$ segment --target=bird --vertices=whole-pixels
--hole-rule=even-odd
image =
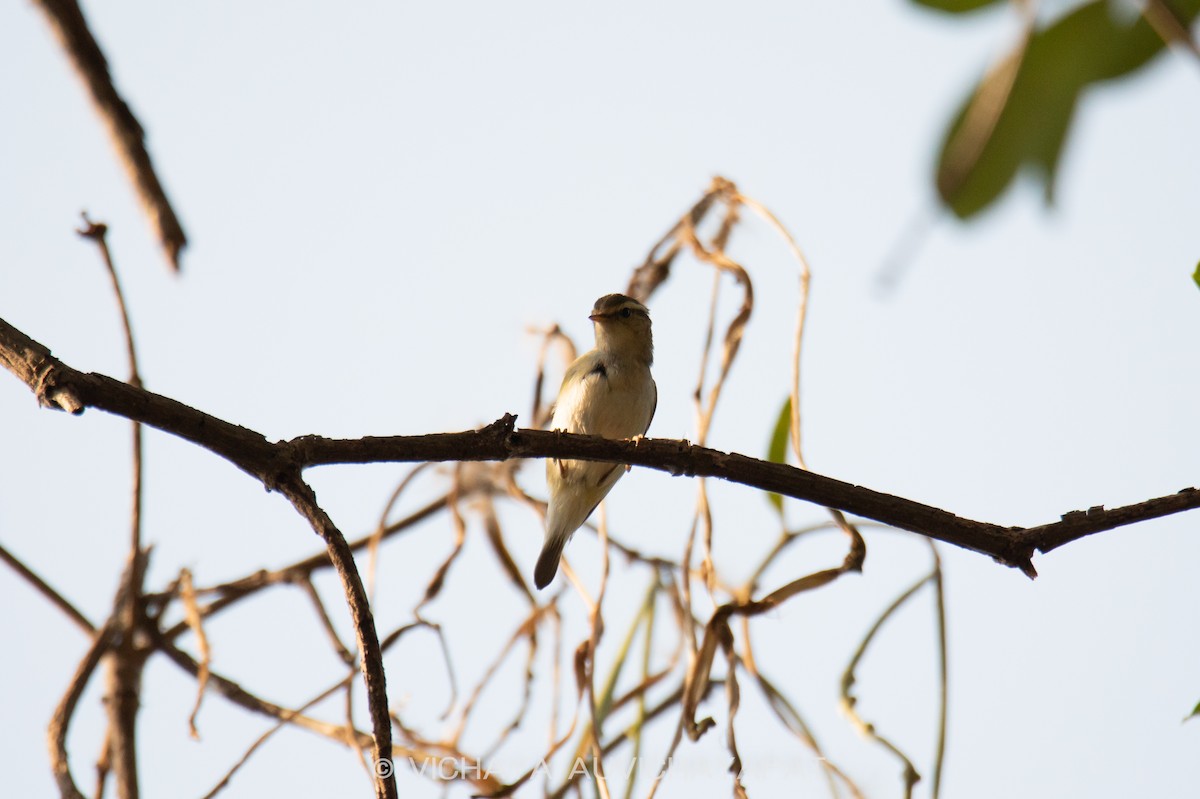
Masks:
[[[552,412],[550,429],[614,439],[640,438],[646,434],[657,406],[657,388],[650,369],[654,358],[650,314],[641,302],[622,294],[608,294],[597,300],[589,317],[594,324],[595,348],[577,358],[567,369]],[[605,497],[628,468],[620,464],[549,458],[546,465],[549,494],[544,543],[533,575],[538,590],[546,587],[554,579],[565,544]]]

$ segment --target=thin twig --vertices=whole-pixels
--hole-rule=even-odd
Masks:
[[[644,628],[644,636],[642,644],[641,682],[637,688],[636,698],[637,704],[635,721],[631,727],[633,748],[624,799],[632,799],[634,789],[638,774],[642,745],[642,733],[647,720],[646,691],[649,687],[653,676],[651,672],[652,647],[656,616],[656,601],[661,583],[656,572],[649,590],[647,601],[643,604]],[[613,704],[613,710],[619,705]],[[662,677],[666,672],[661,672]]]
[[[340,682],[314,697],[293,711],[289,710],[285,711],[284,717],[279,719],[255,740],[214,786],[202,799],[212,799],[229,784],[235,774],[249,761],[250,757],[276,733],[287,725],[290,720],[337,692],[347,687],[353,682],[354,675],[352,672]]]
[[[285,707],[266,701],[244,689],[240,685],[218,673],[212,672],[210,677],[212,688],[226,699],[249,711],[288,723],[342,744],[346,744],[346,731],[343,725],[326,722]],[[180,668],[195,677],[200,666],[192,657],[175,646],[155,629],[149,627],[146,631],[158,649]],[[405,757],[416,759],[436,758],[437,754],[426,749],[394,744],[389,751],[388,764]],[[361,748],[372,748],[376,740],[370,733],[356,729],[351,731],[354,745]],[[498,781],[486,779],[478,785],[491,796],[500,787]],[[331,693],[343,687],[341,681],[331,689]]]
[[[60,792],[62,799],[84,799],[72,777],[66,745],[66,737],[77,703],[102,657],[111,645],[111,636],[116,625],[111,619],[95,635],[84,657],[78,666],[66,692],[56,708],[48,728],[48,741],[50,749],[50,765]]]
[[[753,676],[766,698],[771,709],[784,726],[803,743],[811,749],[818,760],[826,777],[832,796],[838,797],[837,780],[846,786],[856,799],[864,799],[862,792],[850,777],[824,754],[811,729],[793,705],[774,684],[763,675],[753,671]]]
[[[90,634],[94,634],[96,630],[95,625],[90,621],[70,602],[0,544],[0,558],[39,592],[57,607],[83,631]]]
[[[590,630],[587,650],[586,669],[586,688],[591,726],[593,775],[600,799],[610,799],[606,775],[603,767],[602,744],[602,719],[596,702],[595,679],[596,655],[604,629],[602,609],[607,587],[609,572],[609,562],[607,540],[607,522],[606,503],[601,502],[597,527],[601,546],[601,572],[596,601],[589,613],[589,624]]]
[[[298,575],[295,581],[310,601],[320,624],[340,660],[347,665],[355,663],[356,657],[342,641],[320,595],[312,581],[310,575]]]
[[[851,693],[856,680],[855,671],[858,665],[874,637],[888,619],[921,588],[933,578],[933,574],[924,576],[904,592],[885,609],[865,635],[843,674],[841,682],[841,708],[857,729],[867,738],[874,741],[892,753],[903,765],[903,777],[906,799],[912,796],[913,787],[921,778],[910,759],[898,746],[878,732],[874,724],[865,721],[857,711],[857,698]]]
[[[456,744],[460,741],[477,702],[518,642],[524,639],[530,639],[530,652],[536,652],[536,629],[538,621],[549,611],[549,606],[537,606],[517,627],[509,637],[496,658],[492,660],[471,692],[461,711],[458,724],[448,738]]]
[[[420,619],[422,609],[439,595],[450,569],[461,553],[465,542],[466,524],[459,505],[462,493],[464,464],[460,462],[454,465],[452,488],[449,493],[447,506],[451,516],[454,537],[451,551],[437,569],[427,585],[424,594],[412,612],[414,617]]]
[[[418,475],[431,464],[423,463],[415,466],[403,477],[389,498],[382,512],[374,534],[369,538],[368,549],[368,561],[365,582],[367,589],[369,601],[374,605],[376,585],[376,574],[378,562],[378,549],[388,529],[387,519],[395,505],[404,491]]]
[[[207,636],[204,629],[200,611],[196,601],[191,572],[187,569],[182,569],[179,580],[180,598],[184,608],[186,624],[196,638],[196,642],[199,653],[199,671],[197,675],[197,685],[196,698],[188,722],[190,737],[199,741],[199,734],[196,722],[202,703],[208,679],[211,657]]]
[[[142,593],[144,582],[141,521],[142,516],[144,452],[141,423],[135,420],[132,424],[132,467],[128,586],[113,614],[119,621],[117,641],[111,653],[108,668],[107,708],[109,713],[108,752],[107,762],[112,767],[119,799],[139,799],[139,786],[137,772],[136,721],[139,703],[141,672],[145,657],[138,649],[134,634],[144,610]],[[107,239],[107,224],[93,222],[85,212],[82,217],[85,227],[77,231],[78,235],[95,243],[111,282],[120,317],[125,343],[130,385],[139,389],[143,387],[129,311]]]
[[[678,707],[684,692],[682,685],[646,711],[645,722],[649,722]],[[608,741],[601,747],[604,755],[611,755],[616,749],[632,740],[635,727],[631,726]],[[569,778],[549,795],[548,799],[561,799],[573,787],[577,785],[584,775],[582,770],[576,770]],[[651,796],[666,775],[670,759],[670,754],[664,759],[664,766],[655,776]],[[724,677],[718,677],[706,690],[706,694],[712,690],[713,684],[723,682]]]
[[[301,576],[309,576],[319,569],[333,567],[328,551],[324,548],[320,552],[275,571],[260,570],[241,578],[202,590],[198,588],[197,593],[221,593],[219,598],[200,608],[201,616],[207,619],[230,607],[239,601],[271,586],[293,582]],[[384,531],[384,538],[408,531],[445,508],[447,498],[443,497],[432,501],[403,519],[389,525]],[[377,533],[373,531],[349,543],[352,551],[357,552],[367,548]],[[188,630],[186,620],[167,629],[163,634],[172,640]]]
[[[938,729],[931,783],[931,798],[936,799],[940,796],[941,778],[947,739],[948,709],[949,694],[948,655],[945,597],[942,566],[937,546],[933,541],[927,540],[933,562],[931,573],[931,580],[934,591],[935,606],[934,610],[938,657],[938,674],[939,696]]]
[[[732,791],[735,799],[748,799],[742,780],[742,762],[736,741],[735,728],[735,719],[740,706],[740,689],[736,677],[738,658],[731,634],[725,651],[727,656],[725,681],[728,711],[726,743],[730,756],[730,765],[728,770],[732,775]]]

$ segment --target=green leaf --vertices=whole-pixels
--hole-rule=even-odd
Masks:
[[[1080,96],[1089,86],[1130,75],[1164,50],[1163,42],[1141,15],[1129,24],[1111,16],[1108,0],[1092,0],[1033,34],[987,72],[956,115],[945,136],[937,168],[937,188],[944,204],[963,220],[985,209],[1003,193],[1021,168],[1029,168],[1042,179],[1047,202],[1052,202],[1058,165]],[[1200,11],[1200,0],[1174,0],[1172,7],[1186,28]]]
[[[1200,715],[1200,702],[1199,701],[1195,707],[1192,710],[1190,714],[1184,719],[1185,722]]]
[[[947,13],[966,13],[1003,2],[1003,0],[911,0],[916,4]]]
[[[1200,262],[1198,262],[1197,267],[1193,275],[1193,279],[1197,284],[1198,287],[1200,287]]]
[[[785,401],[776,420],[768,447],[767,460],[776,463],[786,463],[788,442],[791,425],[791,400],[789,396]],[[783,512],[783,499],[781,495],[773,492],[767,495],[768,500],[781,516]]]

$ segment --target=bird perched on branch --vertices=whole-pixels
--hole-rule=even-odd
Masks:
[[[653,358],[651,323],[646,306],[622,294],[609,294],[597,300],[589,318],[594,322],[596,347],[575,360],[566,371],[552,415],[551,429],[615,439],[642,437],[647,430],[656,409],[657,391],[650,369]],[[549,493],[545,539],[535,570],[535,584],[539,589],[549,585],[556,573],[563,548],[573,533],[582,525],[628,468],[619,464],[574,460],[549,459],[546,464]]]

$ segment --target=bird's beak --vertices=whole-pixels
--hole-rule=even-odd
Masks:
[[[595,312],[590,314],[588,318],[594,322],[609,318],[613,315]]]

